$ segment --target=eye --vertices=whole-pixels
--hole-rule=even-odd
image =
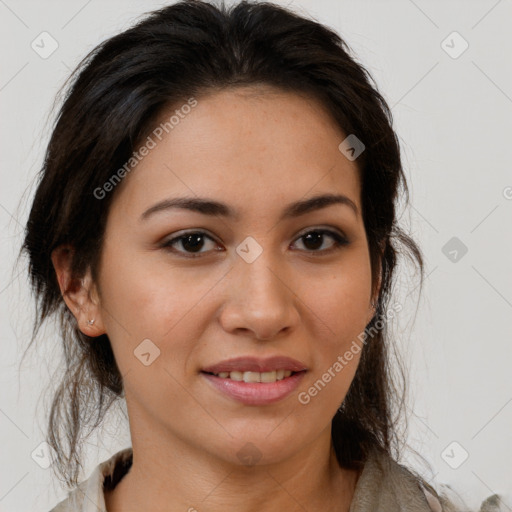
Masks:
[[[341,248],[343,246],[348,245],[349,241],[345,237],[334,231],[323,229],[315,229],[307,232],[300,236],[297,240],[303,240],[303,243],[306,247],[306,251],[314,253],[320,253],[320,255],[327,252]],[[334,241],[330,248],[321,250],[316,250],[323,245],[326,235]]]
[[[173,252],[177,252],[186,255],[184,256],[194,258],[196,254],[201,254],[201,250],[205,244],[205,239],[215,242],[212,238],[204,232],[200,231],[191,231],[166,241],[162,245],[163,248],[170,248]],[[176,246],[180,247],[185,250],[176,250]],[[209,251],[202,251],[203,253]]]
[[[302,240],[307,252],[321,254],[335,250],[350,243],[345,237],[334,231],[325,229],[314,229],[303,234],[296,240]],[[163,243],[162,247],[181,254],[185,257],[192,258],[199,257],[200,254],[210,252],[207,250],[201,251],[205,246],[205,240],[209,240],[215,243],[214,239],[204,232],[200,231],[190,231],[168,240]],[[318,250],[324,243],[326,235],[334,241],[329,249]],[[218,251],[223,249],[213,249]],[[177,249],[176,247],[183,249],[181,250]]]

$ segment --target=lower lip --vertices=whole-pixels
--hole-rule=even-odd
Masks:
[[[243,381],[237,381],[227,378],[222,378],[203,372],[200,373],[217,389],[232,398],[247,405],[265,405],[277,402],[283,399],[292,393],[298,386],[307,371],[301,371],[283,379],[272,383],[247,383]]]

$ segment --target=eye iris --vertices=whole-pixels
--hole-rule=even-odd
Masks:
[[[319,232],[310,232],[304,236],[304,245],[309,249],[316,249],[322,245],[323,239],[323,233]],[[310,242],[312,242],[313,247],[309,246],[308,248],[308,244],[311,245]]]
[[[181,240],[182,247],[187,250],[187,243],[191,249],[190,253],[191,252],[198,252],[202,247],[204,243],[203,236],[202,234],[197,233],[195,234],[191,234],[183,236]]]

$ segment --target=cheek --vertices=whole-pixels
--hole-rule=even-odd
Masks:
[[[371,289],[371,272],[369,264],[363,264],[357,263],[340,267],[339,271],[332,274],[331,278],[322,282],[322,287],[317,287],[314,295],[308,294],[308,300],[313,306],[313,310],[320,322],[323,322],[327,340],[340,349],[363,332],[367,324],[369,312]],[[365,261],[362,256],[360,261]]]
[[[341,403],[353,379],[358,366],[364,339],[364,332],[368,321],[371,284],[371,268],[363,253],[349,260],[327,280],[323,282],[323,287],[307,299],[312,305],[318,328],[317,340],[322,350],[314,350],[315,370],[305,385],[304,403],[310,400],[321,414],[322,407],[334,413]]]
[[[185,269],[164,264],[153,258],[147,253],[134,251],[128,247],[124,250],[118,245],[114,251],[113,243],[105,247],[101,271],[102,304],[128,332],[144,336],[153,336],[159,340],[197,304],[208,289],[209,282],[199,279],[190,279],[190,273]]]
[[[146,340],[146,345],[152,352],[164,354],[172,343],[173,356],[169,361],[185,361],[190,348],[183,333],[187,333],[189,339],[197,339],[196,332],[200,325],[196,318],[201,309],[201,299],[212,285],[206,280],[194,280],[193,286],[187,273],[183,269],[148,265],[148,256],[124,253],[119,247],[114,253],[106,246],[100,276],[102,313],[107,333],[111,341],[118,365],[124,373],[140,362],[135,358],[142,343]]]

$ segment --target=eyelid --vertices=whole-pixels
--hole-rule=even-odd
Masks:
[[[339,228],[335,226],[329,225],[320,225],[318,226],[308,227],[301,230],[294,240],[301,237],[310,232],[318,231],[322,231],[333,232],[338,235],[348,240],[348,236]]]
[[[202,255],[210,254],[213,251],[208,251],[196,253],[187,253],[186,251],[176,250],[173,246],[177,244],[182,239],[188,235],[199,234],[209,239],[219,245],[221,245],[214,236],[202,228],[198,228],[196,229],[192,228],[179,231],[164,239],[159,245],[162,248],[174,253],[190,259],[196,258]],[[221,252],[217,249],[214,249],[213,252]]]
[[[343,247],[350,244],[350,239],[346,236],[342,230],[334,226],[322,226],[314,226],[305,228],[298,233],[291,242],[294,243],[306,235],[312,232],[319,232],[329,237],[335,241],[331,248],[322,250],[298,250],[309,255],[318,256],[326,255]],[[195,253],[189,253],[174,249],[173,245],[177,244],[179,241],[188,235],[198,234],[203,236],[218,244],[217,238],[202,228],[192,228],[179,231],[175,233],[169,238],[165,239],[159,246],[180,255],[185,258],[192,259],[205,255],[211,254],[212,251],[207,251]],[[220,252],[220,250],[214,249],[213,252]]]
[[[294,238],[294,243],[309,233],[314,232],[318,232],[329,237],[334,241],[333,246],[327,249],[314,251],[312,250],[302,250],[299,252],[303,252],[308,256],[319,257],[326,256],[343,248],[351,243],[350,239],[344,234],[344,232],[335,227],[320,227],[307,228],[301,232]]]

